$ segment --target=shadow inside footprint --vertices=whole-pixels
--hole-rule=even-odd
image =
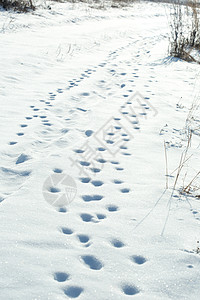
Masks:
[[[105,151],[106,149],[102,147],[97,148],[98,151]]]
[[[84,150],[80,149],[75,149],[74,152],[79,154],[84,153]]]
[[[67,287],[63,290],[66,296],[68,296],[70,298],[75,298],[79,297],[79,295],[83,292],[83,288],[76,286],[71,286]]]
[[[60,207],[58,211],[62,213],[66,213],[67,211],[68,210],[64,207]]]
[[[89,166],[90,164],[90,162],[84,161],[80,161],[80,164],[83,166]]]
[[[88,138],[89,137],[93,134],[93,131],[91,130],[87,130],[86,132],[85,130],[85,134]]]
[[[96,168],[91,168],[91,171],[94,173],[99,173],[101,170],[102,169]]]
[[[83,243],[87,243],[89,240],[89,236],[83,234],[79,234],[78,237],[80,242]]]
[[[48,191],[49,189],[49,192],[54,193],[59,193],[62,191],[60,189],[53,187],[49,187]]]
[[[101,159],[97,159],[97,162],[102,163],[100,164],[106,163],[106,160],[104,159],[99,158]]]
[[[123,182],[123,181],[115,179],[115,180],[112,181],[116,184],[122,184]]]
[[[121,154],[125,156],[131,156],[131,154],[127,152],[122,152]]]
[[[64,227],[60,229],[62,230],[62,232],[67,235],[69,235],[73,234],[73,231],[69,228]]]
[[[81,256],[81,257],[84,262],[90,269],[95,270],[100,270],[103,266],[103,265],[95,256],[91,255],[83,255],[85,256]]]
[[[110,140],[106,140],[106,143],[110,144],[114,144],[114,141]]]
[[[108,211],[113,212],[118,211],[118,207],[115,205],[109,205],[107,208]]]
[[[91,95],[87,92],[85,92],[80,95],[84,96],[87,96]]]
[[[111,161],[110,160],[111,164],[115,164],[115,165],[120,163],[117,161]]]
[[[106,217],[106,215],[102,214],[97,214],[97,218],[100,220],[107,218]]]
[[[140,265],[145,263],[147,261],[146,258],[142,257],[144,256],[137,255],[133,255],[131,258],[131,260],[135,263]]]
[[[30,159],[30,157],[28,155],[22,154],[17,158],[16,164],[20,164],[25,162],[26,161]]]
[[[124,294],[129,295],[134,295],[139,293],[141,291],[137,290],[139,289],[137,288],[133,285],[126,284],[124,285],[123,285],[122,289],[124,293]]]
[[[114,247],[119,248],[121,248],[125,246],[125,244],[119,240],[117,239],[115,239],[111,241],[111,243]]]
[[[98,201],[102,200],[103,196],[99,195],[83,195],[82,198],[85,202]]]
[[[116,170],[121,171],[125,170],[124,169],[120,167],[116,167]]]
[[[91,183],[96,187],[102,186],[104,183],[102,181],[98,180],[93,180]]]
[[[69,274],[62,272],[56,272],[54,275],[54,280],[58,281],[59,282],[63,282],[69,279]]]
[[[121,189],[121,192],[124,193],[129,193],[130,191],[130,189],[128,188],[125,188]]]
[[[52,170],[55,172],[53,173],[62,173],[63,172],[62,169],[56,168]]]
[[[84,177],[80,178],[80,181],[83,183],[89,183],[91,179],[92,178],[87,177]]]
[[[93,220],[93,216],[89,214],[85,213],[84,213],[80,215],[81,219],[85,222],[95,222]]]

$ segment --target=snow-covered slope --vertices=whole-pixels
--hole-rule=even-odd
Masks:
[[[169,174],[178,167],[181,155],[187,144],[187,137],[184,130],[187,116],[194,99],[198,99],[199,66],[171,59],[167,56],[168,40],[167,6],[162,4],[136,3],[125,9],[95,10],[83,4],[59,4],[51,3],[52,10],[39,9],[33,14],[20,15],[1,11],[0,84],[0,201],[1,265],[0,300],[60,300],[74,298],[89,300],[150,299],[199,299],[200,257],[195,251],[199,234],[200,206],[198,198],[180,196],[176,190],[171,198],[174,177],[169,177],[169,189],[165,190],[166,184],[164,140],[167,146],[167,153]],[[193,155],[186,163],[187,172],[185,180],[188,184],[190,172],[199,172],[199,115],[197,111],[195,119],[189,118],[196,130],[188,153]],[[52,206],[49,202],[55,201],[62,196],[60,207]],[[64,183],[72,189],[61,190]],[[72,201],[69,205],[65,206],[67,200]],[[179,181],[176,188],[182,185]]]

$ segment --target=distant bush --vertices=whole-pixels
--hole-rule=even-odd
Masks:
[[[35,10],[35,6],[33,4],[32,0],[0,0],[0,6],[2,6],[5,10],[11,9],[22,12],[26,12],[31,10]]]
[[[129,6],[132,3],[136,1],[137,0],[52,0],[52,1],[64,3],[65,2],[78,3],[80,2],[88,4],[89,7],[97,9],[109,9],[110,7],[115,8],[121,8]]]
[[[197,0],[193,0],[188,2],[188,14],[192,21],[191,24],[191,29],[190,29],[188,42],[191,47],[195,47],[196,49],[200,49],[200,11],[199,2],[198,4]]]
[[[172,5],[172,10],[170,16],[170,55],[189,61],[192,61],[200,63],[200,60],[193,55],[193,50],[200,51],[200,10],[199,3],[195,0],[189,0],[183,4],[180,0],[178,3]]]

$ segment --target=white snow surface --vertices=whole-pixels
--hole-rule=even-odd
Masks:
[[[56,3],[51,2],[51,10],[41,8],[32,13],[22,14],[0,11],[0,126],[0,237],[0,300],[61,300],[74,298],[89,300],[105,300],[138,299],[145,300],[188,299],[195,300],[200,299],[200,257],[196,250],[199,238],[200,200],[195,196],[180,195],[178,190],[183,184],[181,176],[171,198],[176,172],[169,178],[169,188],[165,190],[166,182],[164,140],[167,146],[167,153],[169,174],[178,167],[181,155],[187,144],[187,137],[185,133],[185,122],[194,99],[199,99],[199,66],[168,57],[168,24],[167,13],[169,5],[143,2],[135,3],[126,8],[94,9],[85,4]],[[49,204],[54,190],[45,191],[45,181],[51,176],[59,176],[65,174],[72,177],[77,187],[76,197],[67,207],[58,208]],[[199,154],[199,110],[191,121],[195,132],[189,152],[192,157],[186,162],[184,174],[186,185],[200,169]]]

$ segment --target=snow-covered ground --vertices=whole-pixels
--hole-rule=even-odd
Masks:
[[[75,298],[89,300],[152,299],[187,299],[196,300],[200,298],[200,257],[196,250],[199,237],[200,209],[199,190],[190,197],[178,193],[185,176],[185,187],[200,169],[199,154],[199,133],[200,123],[198,106],[186,124],[187,117],[194,99],[198,102],[199,88],[199,66],[168,57],[168,38],[167,5],[142,2],[123,9],[96,10],[84,4],[50,3],[52,10],[42,9],[26,15],[0,11],[0,96],[0,217],[0,245],[0,300],[61,300]],[[174,191],[172,190],[181,156],[187,144],[186,126],[194,130],[191,146],[188,151],[188,157]],[[60,208],[49,204],[62,196],[72,202]],[[166,189],[166,163],[164,141],[166,146],[168,173],[175,171],[168,179],[168,189]],[[62,188],[62,179],[67,179],[67,185],[74,185],[70,191]]]

